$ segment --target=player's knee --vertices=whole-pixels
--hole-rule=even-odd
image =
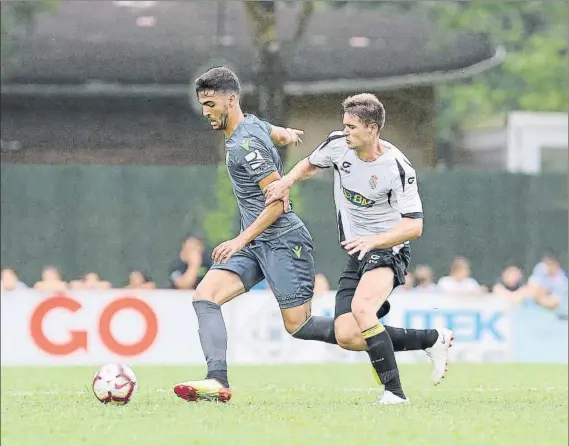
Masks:
[[[300,328],[302,324],[292,323],[294,322],[289,322],[285,321],[284,324],[284,326],[287,332],[292,335],[295,332]]]
[[[202,284],[199,284],[195,291],[193,295],[193,301],[200,300],[204,300],[213,302],[219,304],[222,302],[222,297],[219,289],[209,286],[202,286]]]
[[[295,332],[304,325],[311,315],[311,310],[309,304],[305,304],[300,306],[281,310],[282,315],[285,328],[287,332],[291,334]]]
[[[292,334],[296,332],[301,328],[308,318],[308,317],[303,318],[284,320],[284,325],[287,332],[292,335]]]
[[[339,346],[343,348],[348,350],[352,350],[354,346],[358,343],[358,337],[360,334],[353,326],[336,321],[334,325],[334,330],[337,342]]]

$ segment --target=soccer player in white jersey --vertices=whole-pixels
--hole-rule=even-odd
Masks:
[[[350,257],[338,284],[334,326],[336,339],[339,345],[349,350],[366,350],[379,380],[386,388],[378,404],[405,404],[409,402],[402,389],[391,337],[379,320],[376,313],[396,287],[403,284],[410,259],[409,241],[421,236],[423,228],[423,211],[414,169],[405,155],[389,142],[380,139],[380,132],[385,122],[385,109],[375,95],[364,93],[347,98],[343,103],[343,132],[334,132],[307,158],[301,161],[286,175],[266,188],[267,204],[277,200],[288,201],[288,192],[295,182],[305,180],[322,168],[334,167],[334,192],[340,241]],[[425,350],[435,364],[435,372],[441,379],[444,374],[452,333],[447,329],[441,329]]]

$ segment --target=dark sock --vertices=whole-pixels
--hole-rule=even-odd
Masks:
[[[362,335],[366,341],[368,348],[367,352],[370,358],[372,364],[380,380],[385,386],[385,391],[390,391],[401,398],[405,398],[400,381],[398,369],[391,339],[388,333],[382,324],[378,322],[378,325],[363,331]]]
[[[195,300],[193,305],[197,315],[199,328],[199,335],[202,348],[207,364],[207,378],[212,378],[216,379],[225,387],[229,387],[228,381],[226,356],[227,350],[227,333],[220,305],[204,300]]]
[[[382,319],[384,317],[389,313],[390,309],[390,305],[389,301],[386,300],[382,305],[378,311],[377,311],[376,315],[378,319]]]
[[[424,330],[406,329],[393,327],[385,325],[385,329],[388,333],[392,341],[394,352],[418,350],[423,350],[433,346],[438,338],[438,333],[435,329]]]
[[[332,317],[316,316],[311,316],[302,326],[292,333],[292,336],[299,339],[308,340],[314,340],[324,342],[330,344],[337,344],[334,331],[334,320]]]

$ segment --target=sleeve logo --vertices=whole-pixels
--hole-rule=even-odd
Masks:
[[[259,169],[263,164],[264,163],[264,159],[258,149],[254,151],[249,153],[245,156],[245,159],[249,164],[252,169],[255,170]]]

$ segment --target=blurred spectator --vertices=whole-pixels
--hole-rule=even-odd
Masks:
[[[417,265],[414,272],[415,278],[415,291],[428,292],[433,292],[438,290],[437,285],[433,281],[433,271],[429,266],[425,265]]]
[[[566,317],[568,312],[567,304],[568,282],[568,278],[566,273],[561,267],[560,263],[556,254],[552,252],[548,252],[543,256],[542,261],[535,266],[529,281],[529,294],[540,306],[555,311],[558,315]]]
[[[315,275],[315,280],[313,296],[316,297],[323,295],[329,292],[330,290],[330,285],[328,280],[324,274],[320,273],[319,273]]]
[[[109,282],[101,279],[97,273],[93,272],[89,272],[84,275],[83,279],[70,282],[70,287],[74,289],[111,289],[113,285]]]
[[[412,272],[408,272],[405,276],[405,284],[397,288],[398,290],[403,291],[412,291],[414,287],[415,283],[415,276]]]
[[[179,289],[195,289],[196,287],[203,278],[211,266],[212,262],[209,253],[205,251],[205,246],[202,235],[191,233],[187,235],[182,244],[181,250],[177,258],[171,264],[168,271],[171,287]]]
[[[133,289],[155,289],[156,285],[149,276],[145,273],[139,270],[134,270],[129,274],[129,278],[128,283],[124,288]]]
[[[470,262],[464,257],[455,257],[452,262],[449,275],[439,279],[438,286],[445,294],[460,295],[480,295],[486,293],[487,291],[486,287],[481,286],[475,279],[471,277],[471,271]]]
[[[496,284],[492,288],[492,293],[496,295],[507,299],[513,303],[519,303],[528,295],[528,290],[525,284],[523,273],[519,267],[515,265],[508,265],[503,270]]]
[[[34,289],[43,291],[60,292],[64,291],[68,288],[68,284],[63,279],[57,267],[51,266],[47,266],[43,268],[41,280],[35,283],[33,287]]]
[[[10,268],[2,270],[0,282],[0,291],[4,292],[9,291],[19,290],[29,288],[26,284],[20,281],[15,271]]]

